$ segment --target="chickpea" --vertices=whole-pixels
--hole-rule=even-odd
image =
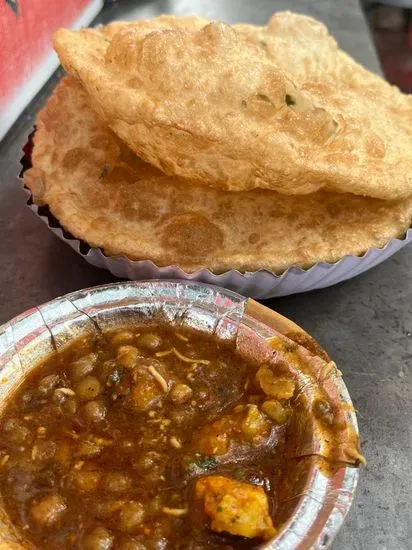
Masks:
[[[20,423],[17,418],[10,418],[6,420],[3,426],[3,428],[4,432],[9,433],[15,430],[16,427],[20,426]]]
[[[22,396],[21,400],[23,409],[25,409],[32,401],[35,397],[35,390],[27,390]]]
[[[145,484],[150,487],[155,488],[161,485],[162,484],[162,480],[164,480],[165,467],[163,466],[158,466],[157,470],[147,472],[145,476]]]
[[[201,543],[197,543],[194,541],[186,540],[181,543],[179,547],[179,550],[203,550]],[[233,546],[223,546],[224,550],[233,550]]]
[[[175,426],[182,427],[186,427],[187,429],[192,425],[194,418],[194,413],[193,409],[189,408],[181,409],[172,411],[171,416],[171,421],[177,425]]]
[[[134,338],[134,333],[130,331],[126,330],[121,330],[123,331],[116,332],[112,338],[111,341],[113,345],[129,344],[133,342]]]
[[[56,374],[52,374],[43,378],[39,383],[38,388],[40,392],[46,394],[50,392],[51,390],[55,388],[60,381],[60,376]]]
[[[86,335],[77,339],[76,344],[76,349],[74,350],[74,354],[75,358],[81,358],[88,354],[92,351],[93,346],[95,342],[95,336],[90,333]]]
[[[91,353],[83,357],[72,363],[71,368],[71,374],[74,380],[79,380],[85,376],[89,374],[94,370],[97,359],[97,355],[95,353]]]
[[[98,500],[90,505],[93,507],[91,508],[92,514],[96,517],[100,519],[105,519],[110,517],[114,514],[118,512],[125,503],[124,500]]]
[[[142,503],[135,501],[131,501],[126,503],[121,508],[117,525],[118,529],[124,532],[133,532],[140,526],[144,519],[145,513],[144,507]]]
[[[105,418],[107,410],[103,402],[94,400],[86,403],[83,407],[83,411],[84,415],[88,421],[96,423],[103,421]]]
[[[209,398],[209,391],[207,387],[206,386],[202,386],[197,389],[196,396],[200,401],[207,401]]]
[[[59,463],[62,468],[66,469],[70,467],[72,455],[72,448],[69,443],[65,441],[58,442],[59,443],[54,456],[55,460]]]
[[[105,490],[109,491],[109,492],[118,494],[126,492],[130,489],[131,485],[131,478],[125,475],[120,472],[111,472],[106,474],[104,478],[103,483]]]
[[[122,539],[118,547],[119,550],[147,550],[147,546],[135,538],[129,537],[128,538]]]
[[[157,334],[156,333],[152,333],[148,332],[150,333],[145,333],[141,335],[138,339],[138,344],[144,348],[148,350],[153,351],[157,350],[162,346],[163,342],[162,338]]]
[[[78,445],[76,455],[82,458],[90,458],[95,457],[101,454],[103,450],[103,447],[94,442],[85,440],[86,441],[80,441]]]
[[[193,394],[193,390],[188,385],[179,383],[173,386],[170,393],[170,398],[172,402],[178,405],[182,404],[189,400]]]
[[[118,347],[117,354],[117,362],[123,366],[127,368],[133,368],[136,366],[139,356],[139,352],[137,348],[133,346],[129,345],[122,345]]]
[[[154,516],[158,515],[161,511],[163,506],[162,499],[160,495],[156,495],[155,497],[151,499],[150,503],[148,505],[148,513],[150,516]]]
[[[101,378],[105,380],[110,376],[113,371],[117,370],[121,370],[121,367],[118,367],[115,360],[109,360],[104,362],[100,369],[99,373]],[[113,385],[111,384],[106,384],[109,385]]]
[[[146,453],[142,454],[139,458],[136,463],[136,466],[138,469],[147,470],[157,467],[159,460],[160,455],[157,452],[153,451],[149,451]]]
[[[114,539],[113,535],[103,526],[98,526],[83,537],[82,546],[83,550],[109,550],[113,547]]]
[[[3,429],[7,434],[8,439],[13,443],[17,445],[21,445],[29,442],[32,437],[32,435],[29,429],[21,424],[17,419],[12,418],[7,421],[4,425]]]
[[[47,425],[47,424],[55,422],[57,418],[61,418],[61,411],[59,406],[49,401],[45,404],[44,404],[39,412],[41,416],[41,421],[43,425]]]
[[[54,457],[57,447],[56,443],[52,441],[48,441],[40,439],[35,441],[33,446],[31,456],[33,460],[40,462],[46,462]]]
[[[68,399],[68,395],[65,391],[69,388],[58,388],[54,390],[52,400],[55,404],[60,405],[64,404],[67,399]],[[74,396],[74,391],[73,394]]]
[[[92,376],[87,376],[77,384],[76,389],[76,394],[79,399],[85,401],[93,399],[99,395],[101,391],[101,385],[98,379]]]
[[[96,490],[99,484],[101,476],[100,472],[94,471],[81,470],[73,473],[73,480],[76,487],[79,491],[84,492],[90,492]]]
[[[40,527],[50,527],[58,524],[66,511],[67,507],[65,500],[57,493],[55,494],[51,494],[33,502],[30,508],[30,517],[32,521]]]
[[[61,405],[61,409],[63,413],[64,414],[68,416],[72,416],[76,413],[77,409],[77,403],[75,399],[70,397],[71,398],[66,399]]]
[[[153,451],[149,451],[148,453],[142,454],[133,467],[143,472],[145,482],[147,485],[154,486],[158,485],[161,481],[161,477],[164,473],[165,468],[165,464],[161,461],[161,457],[157,453]]]
[[[169,538],[172,534],[174,529],[174,525],[172,522],[170,517],[163,515],[163,517],[160,517],[151,525],[152,529],[150,534],[151,538],[154,542],[154,548],[160,548],[161,541]]]

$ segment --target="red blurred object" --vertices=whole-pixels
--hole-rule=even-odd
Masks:
[[[389,82],[398,86],[402,91],[412,93],[412,47],[411,43],[412,34],[409,28],[407,33],[405,29],[405,31],[393,33],[385,32],[375,32],[375,41],[380,58],[383,70],[386,77]]]
[[[412,93],[412,11],[406,8],[391,6],[382,6],[369,10],[369,18],[376,46],[384,73],[389,82],[396,85],[403,91],[407,93]]]
[[[410,22],[409,22],[407,34],[407,41],[408,47],[412,49],[412,18]]]
[[[52,49],[51,36],[54,30],[61,26],[78,27],[88,25],[101,9],[103,0],[0,0],[0,139],[11,125],[20,113],[58,66],[58,61]]]

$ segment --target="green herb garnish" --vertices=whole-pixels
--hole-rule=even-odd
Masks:
[[[108,375],[106,385],[110,387],[115,386],[120,383],[121,380],[123,375],[123,367],[118,367],[120,368],[116,368]]]
[[[213,469],[217,464],[217,462],[216,458],[212,457],[205,457],[201,458],[196,458],[188,459],[185,461],[188,467],[196,467],[206,471]]]
[[[104,164],[102,169],[99,175],[99,179],[105,179],[106,175],[107,175],[109,170],[109,166],[106,164]]]
[[[240,469],[236,469],[233,474],[233,477],[238,480],[245,480],[246,478],[246,474],[244,470]]]
[[[206,457],[201,459],[200,459],[195,462],[196,465],[203,470],[210,470],[214,468],[217,464],[217,462],[216,458],[212,457]]]
[[[296,104],[296,101],[291,95],[287,94],[285,96],[285,101],[288,106],[292,106]]]

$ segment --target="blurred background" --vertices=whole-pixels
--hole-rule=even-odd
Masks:
[[[260,24],[265,23],[267,15],[277,10],[291,9],[303,13],[308,13],[320,19],[329,18],[331,32],[341,44],[350,41],[357,60],[375,71],[379,71],[366,30],[360,11],[361,6],[370,28],[383,72],[389,82],[397,85],[403,92],[412,93],[412,0],[386,0],[379,2],[368,0],[298,0],[292,2],[281,0],[261,0],[254,2],[247,0],[199,0],[192,2],[184,0],[0,0],[0,141],[30,102],[42,88],[58,66],[58,60],[52,49],[51,36],[55,29],[62,26],[77,28],[96,22],[103,23],[118,18],[152,17],[161,13],[172,12],[180,15],[192,12],[195,5],[196,12],[212,19],[217,16],[231,22],[231,18],[238,10],[248,22]]]
[[[397,85],[403,92],[412,93],[412,0],[387,0],[383,2],[375,2],[368,0],[363,0],[362,4],[368,21],[384,73],[388,81]]]

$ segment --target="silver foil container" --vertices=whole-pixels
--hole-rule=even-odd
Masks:
[[[107,269],[118,278],[134,280],[157,279],[183,279],[217,285],[256,299],[264,299],[289,295],[327,287],[356,276],[379,264],[412,241],[412,229],[408,230],[402,237],[393,239],[381,248],[370,248],[361,256],[347,255],[335,263],[319,262],[307,269],[294,266],[280,274],[276,274],[266,269],[242,273],[234,269],[221,274],[216,274],[205,268],[190,273],[186,272],[177,265],[158,266],[149,260],[134,261],[124,256],[107,256],[102,249],[92,247],[85,242],[75,238],[63,228],[47,207],[40,207],[34,203],[30,190],[24,187],[27,198],[27,205],[61,240],[68,244],[90,264],[96,267]],[[24,148],[24,155],[21,161],[23,168],[20,174],[20,178],[26,169],[31,166],[31,156],[33,132]]]
[[[280,338],[306,357],[311,357],[316,371],[322,364],[331,367],[322,378],[329,399],[344,405],[346,421],[356,437],[357,422],[347,390],[334,364],[305,332],[289,320],[256,302],[224,289],[189,281],[148,281],[112,284],[74,292],[28,311],[0,327],[0,413],[12,391],[21,383],[27,373],[51,352],[64,346],[74,338],[129,323],[156,322],[165,321],[173,325],[190,327],[226,339],[233,340],[240,352],[258,359],[265,360],[274,353],[270,343]],[[296,459],[296,471],[287,483],[291,484],[290,496],[281,505],[282,528],[276,538],[262,547],[273,550],[314,549],[328,548],[339,529],[351,505],[358,478],[358,468],[343,465],[332,473],[324,471],[319,460],[323,444],[316,431],[316,427],[305,424],[304,430],[297,439],[292,460]],[[34,548],[28,543],[23,541],[8,518],[0,494],[0,549]],[[298,375],[298,382],[311,400],[311,386],[303,369]]]

